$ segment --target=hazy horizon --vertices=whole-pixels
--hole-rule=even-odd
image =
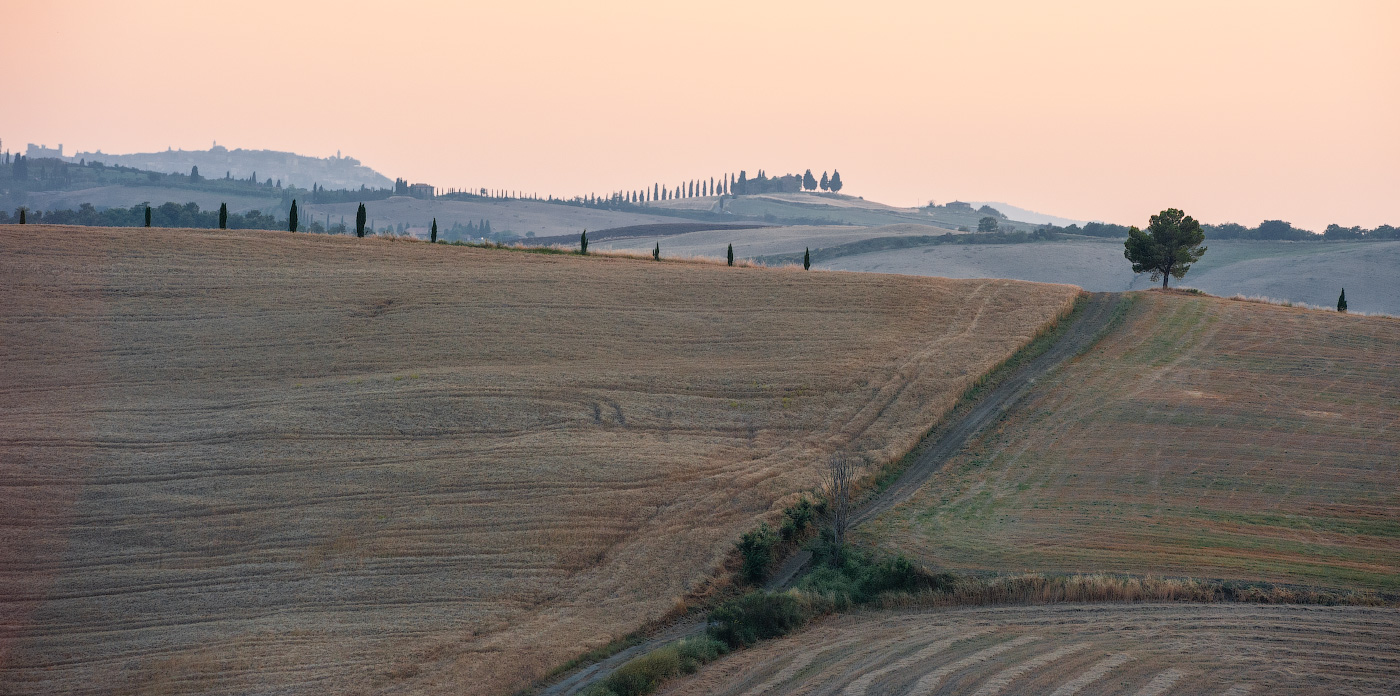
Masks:
[[[1393,123],[1400,106],[1400,4],[1356,1],[1332,3],[1180,3],[1152,9],[1086,1],[1067,8],[1028,3],[954,4],[709,3],[686,8],[630,3],[463,7],[425,3],[402,9],[355,3],[319,4],[26,4],[5,10],[9,31],[0,53],[9,64],[0,89],[23,98],[23,108],[7,110],[0,132],[7,149],[21,153],[27,142],[115,153],[224,147],[283,150],[324,157],[340,151],[387,175],[456,188],[492,187],[567,196],[765,169],[769,174],[840,169],[848,193],[896,205],[994,199],[1053,216],[1136,224],[1169,205],[1215,223],[1285,219],[1303,227],[1400,224],[1400,131]]]

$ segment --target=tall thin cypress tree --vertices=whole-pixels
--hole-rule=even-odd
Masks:
[[[360,202],[356,215],[356,233],[357,237],[362,238],[365,236],[367,217],[367,211],[364,204]]]
[[[148,228],[151,227],[152,215],[151,209],[149,205],[146,205],[144,213],[144,226]]]
[[[293,199],[289,213],[289,231],[294,233],[297,232],[299,223],[297,203],[295,199]]]
[[[587,255],[588,241],[585,228],[581,234],[580,241],[580,251],[581,255]]]
[[[734,254],[732,246],[732,243],[728,245],[727,254],[727,258],[728,266],[734,266]]]
[[[657,242],[655,247],[653,251],[653,259],[659,262],[659,242]]]
[[[19,210],[19,224],[22,225],[27,224],[27,220],[26,215],[27,211],[23,206]]]
[[[219,229],[227,229],[227,224],[228,212],[226,203],[221,203],[219,211]]]
[[[810,260],[810,248],[806,248],[804,252],[804,257],[803,264],[804,270],[810,270],[811,261]]]
[[[1345,295],[1345,291],[1343,287],[1340,295],[1337,306],[1337,311],[1344,313],[1347,311],[1347,303]]]
[[[431,227],[430,236],[430,243],[436,243],[438,234],[438,228],[435,217],[433,218]]]

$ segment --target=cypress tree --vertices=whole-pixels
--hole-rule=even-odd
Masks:
[[[653,259],[659,262],[659,242],[657,242],[655,247],[653,251]]]
[[[824,191],[829,190],[829,183],[830,181],[826,172],[824,171],[821,178],[819,182],[819,188]]]
[[[433,218],[431,227],[430,236],[430,243],[436,243],[438,234],[438,229],[435,217]]]
[[[367,217],[367,211],[364,204],[360,202],[356,215],[356,233],[357,237],[362,238],[365,236]]]
[[[804,270],[810,270],[810,250],[808,247],[804,252],[804,257],[803,264]]]
[[[289,213],[289,231],[294,233],[297,232],[299,219],[298,216],[298,210],[296,200],[293,199]]]
[[[581,234],[580,241],[580,251],[581,255],[587,255],[588,241],[585,228]]]
[[[19,210],[19,224],[22,225],[27,224],[26,214],[27,212],[25,208],[21,207]]]
[[[1337,311],[1344,313],[1347,311],[1347,303],[1345,295],[1345,291],[1343,287],[1337,305]]]
[[[228,212],[226,203],[221,203],[219,211],[219,229],[227,229],[227,224]]]
[[[150,205],[146,205],[144,213],[144,226],[148,228],[151,227],[151,221],[152,215]]]
[[[728,244],[727,257],[728,266],[734,266],[734,254],[732,244]]]
[[[843,186],[839,172],[840,171],[834,170],[829,184],[830,190],[835,193],[840,191]]]

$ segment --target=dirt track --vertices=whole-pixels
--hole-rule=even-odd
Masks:
[[[852,525],[856,526],[910,497],[945,460],[960,449],[967,439],[1012,407],[1030,390],[1037,378],[1087,348],[1105,328],[1122,298],[1119,293],[1097,293],[1090,296],[1079,315],[1050,348],[1001,379],[968,410],[954,416],[950,423],[931,432],[919,447],[920,453],[914,463],[889,487],[876,497],[866,502],[852,517]],[[579,671],[541,691],[541,696],[569,696],[602,679],[629,660],[679,638],[699,633],[705,627],[700,623],[687,623],[671,629],[641,645],[635,646]],[[787,559],[771,576],[765,589],[776,590],[789,584],[810,559],[810,553],[801,551]]]

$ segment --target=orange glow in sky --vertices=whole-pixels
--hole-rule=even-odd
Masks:
[[[4,2],[0,9],[0,137],[12,152],[30,142],[117,153],[220,145],[327,156],[339,150],[386,174],[446,187],[491,187],[568,196],[763,169],[772,174],[839,169],[850,193],[901,206],[955,200],[999,200],[1066,217],[1143,224],[1151,213],[1173,205],[1210,222],[1286,219],[1302,226],[1400,224],[1400,3],[1393,0],[1097,2],[535,2]]]

